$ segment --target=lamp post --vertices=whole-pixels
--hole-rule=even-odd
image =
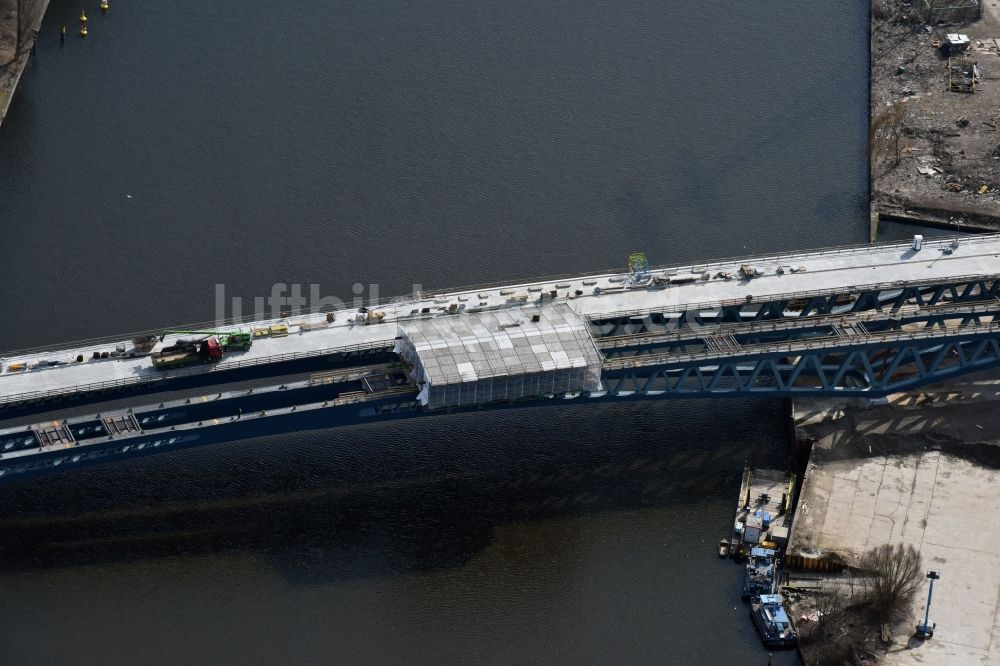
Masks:
[[[916,626],[917,636],[923,639],[928,639],[932,637],[936,623],[932,626],[929,622],[929,610],[930,608],[934,581],[940,578],[939,573],[933,570],[927,572],[926,577],[930,580],[927,605],[925,613],[925,617],[923,623]]]

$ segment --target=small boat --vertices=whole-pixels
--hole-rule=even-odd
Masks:
[[[750,615],[760,634],[764,646],[768,648],[782,648],[795,646],[797,642],[797,635],[791,624],[782,602],[781,594],[763,594],[755,597],[751,605]]]
[[[728,539],[721,539],[719,543],[719,549],[718,554],[720,558],[728,558],[730,550],[730,544]]]

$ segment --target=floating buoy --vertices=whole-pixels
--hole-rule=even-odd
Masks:
[[[109,5],[108,0],[101,0],[100,5],[100,9],[104,12],[108,11]]]
[[[84,10],[81,10],[80,20],[85,25],[88,19],[86,15],[85,14]]]

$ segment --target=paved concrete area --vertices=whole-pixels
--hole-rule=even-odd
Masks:
[[[806,473],[789,552],[830,553],[853,565],[862,551],[884,543],[910,543],[920,550],[925,568],[938,570],[942,576],[935,588],[930,619],[938,624],[934,639],[922,642],[912,637],[916,621],[924,615],[927,587],[922,584],[907,622],[894,628],[895,643],[887,649],[882,664],[1000,664],[1000,530],[996,529],[1000,508],[1000,465],[995,455],[1000,449],[1000,409],[994,391],[983,388],[996,381],[978,377],[956,387],[933,389],[922,400],[915,396],[898,396],[893,405],[863,411],[843,403],[824,412],[820,403],[802,404],[799,413],[801,435],[817,437]],[[934,393],[966,396],[953,402],[934,401]]]

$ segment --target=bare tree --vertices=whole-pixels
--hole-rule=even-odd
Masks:
[[[900,164],[902,146],[901,142],[903,134],[905,109],[901,103],[894,103],[879,114],[872,118],[869,131],[869,146],[872,171],[874,172],[879,164],[884,161],[891,161],[890,170]]]
[[[894,545],[883,544],[864,553],[858,565],[870,575],[865,579],[866,592],[873,607],[886,621],[910,605],[921,580],[921,561],[918,551],[911,545],[898,544]]]

